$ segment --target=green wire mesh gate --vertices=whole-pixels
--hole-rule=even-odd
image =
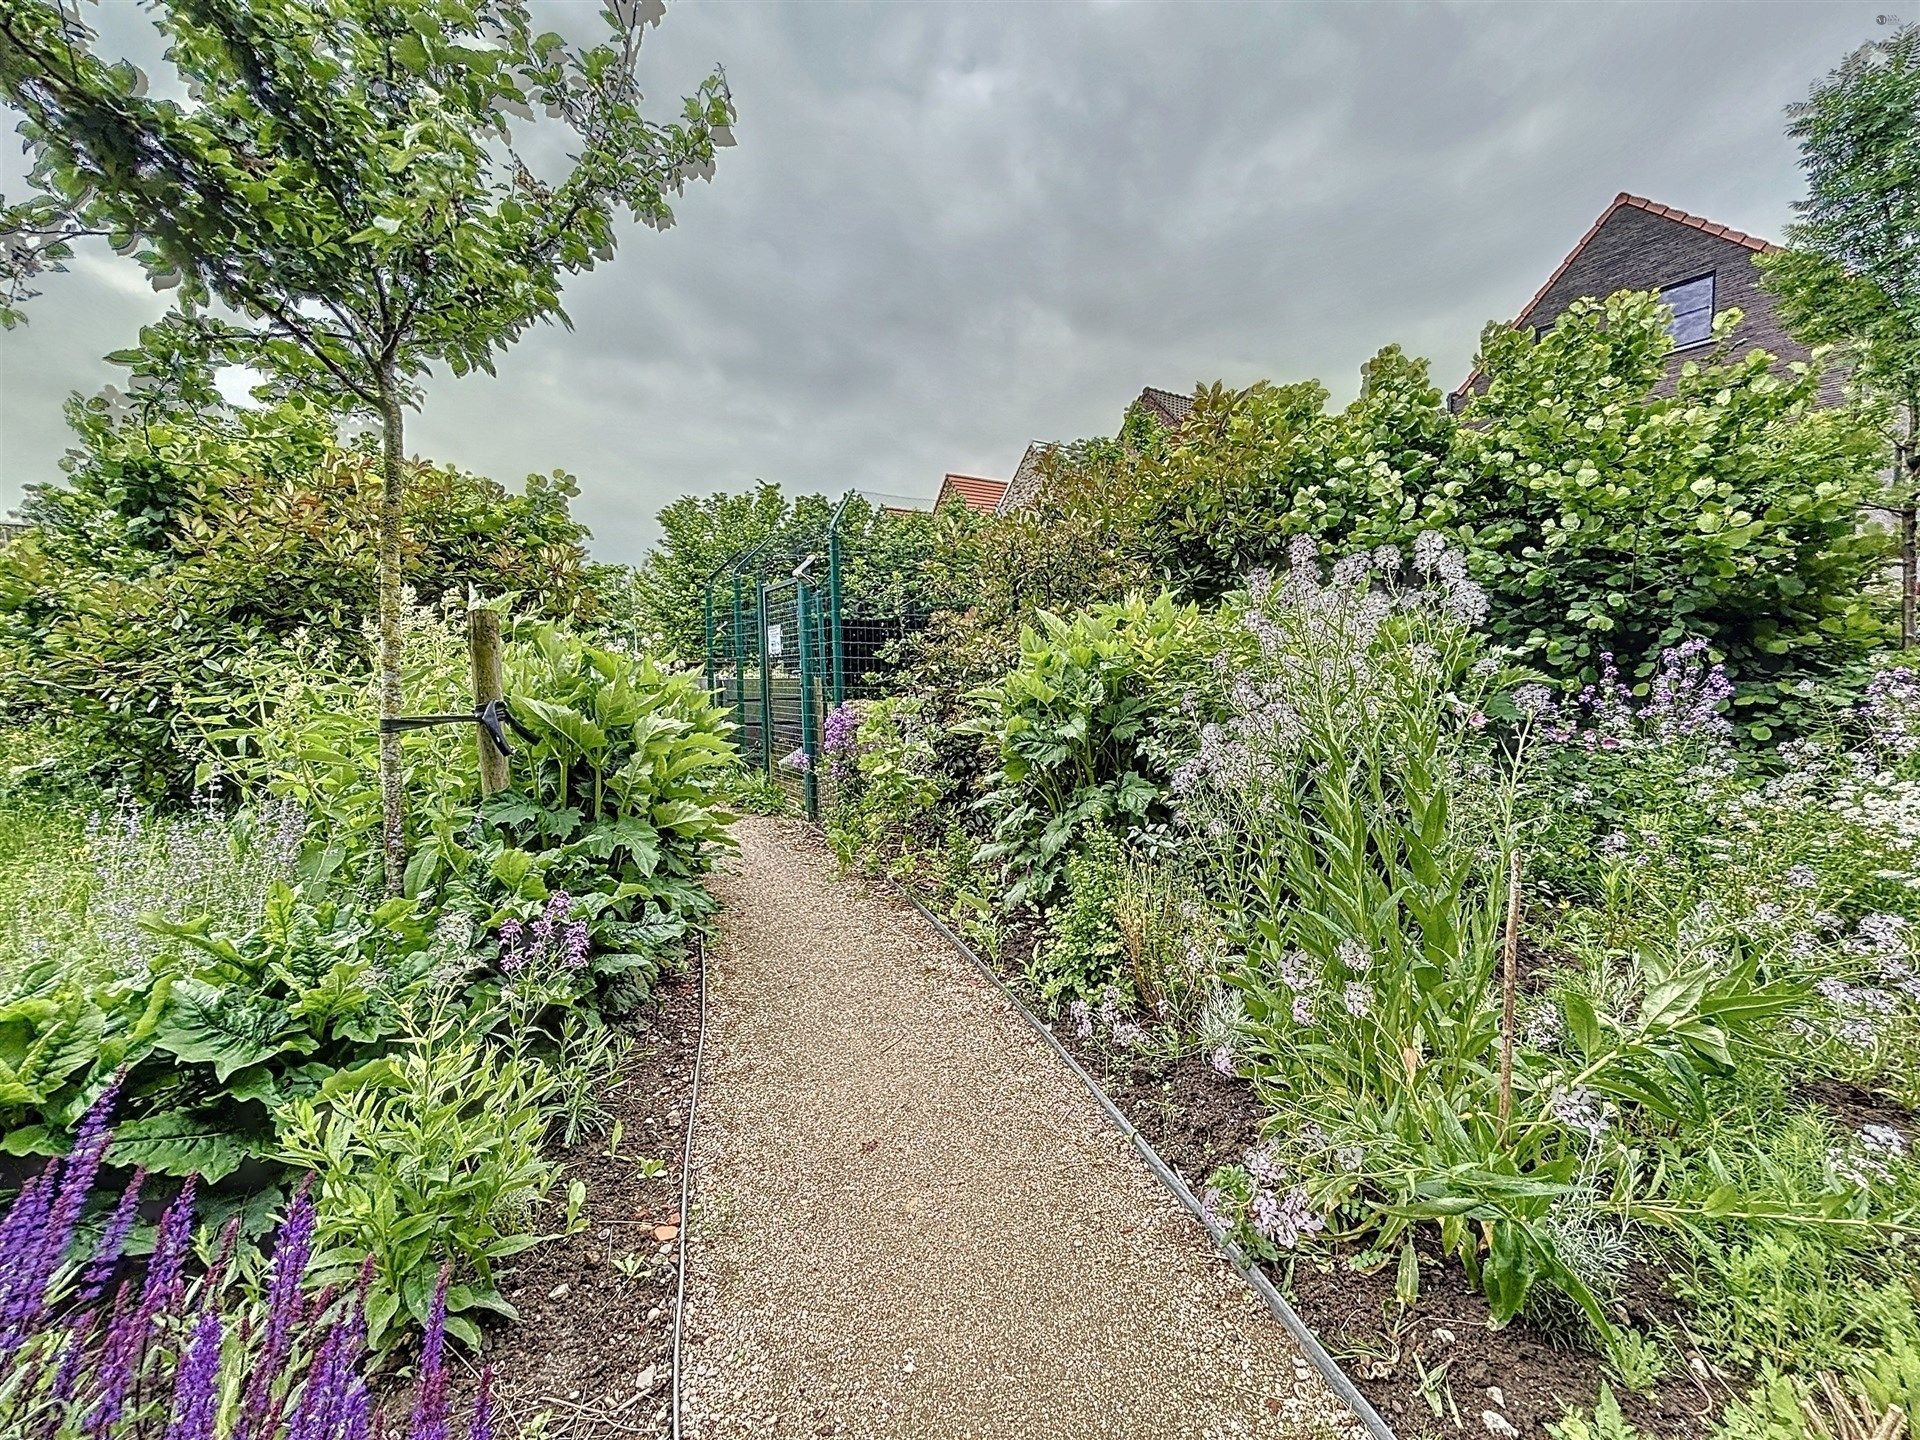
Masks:
[[[824,747],[833,710],[847,703],[890,693],[890,678],[897,673],[898,644],[924,626],[928,614],[889,598],[895,587],[860,581],[860,554],[841,529],[852,495],[835,506],[822,534],[782,549],[771,542],[740,552],[709,576],[703,592],[707,687],[736,720],[736,741],[743,761],[760,769],[815,819],[829,799],[835,776]]]

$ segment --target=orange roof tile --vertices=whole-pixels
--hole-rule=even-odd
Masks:
[[[936,509],[950,500],[957,499],[975,511],[990,515],[994,512],[1007,486],[1007,481],[981,477],[969,476],[950,472],[944,476],[935,504]]]

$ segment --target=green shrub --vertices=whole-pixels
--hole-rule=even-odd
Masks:
[[[928,718],[928,703],[915,695],[855,702],[853,746],[829,756],[831,785],[827,829],[843,863],[869,873],[904,879],[918,852],[934,847],[940,839],[941,811],[953,803],[954,792],[940,773],[935,752],[935,728]]]
[[[590,645],[550,626],[517,629],[509,654],[507,696],[514,715],[532,735],[513,758],[513,786],[479,806],[477,834],[442,819],[430,842],[421,845],[408,869],[408,889],[417,893],[442,885],[490,931],[509,921],[532,922],[557,894],[571,897],[570,917],[588,923],[592,948],[582,975],[597,983],[600,1004],[616,1012],[630,1010],[648,996],[661,964],[715,905],[700,880],[729,840],[730,815],[717,807],[735,761],[728,722],[691,674],[672,673]]]
[[[1199,613],[1163,594],[1151,600],[1137,595],[1063,619],[1042,611],[1022,632],[1020,662],[997,684],[973,693],[977,715],[961,728],[997,743],[1000,767],[981,806],[994,822],[993,841],[979,852],[981,860],[999,862],[1007,878],[1003,906],[1046,905],[1056,897],[1068,855],[1097,829],[1127,834],[1167,820],[1168,743],[1179,722],[1179,702],[1199,673]]]
[[[378,460],[362,447],[340,445],[324,411],[297,400],[258,410],[149,412],[116,424],[86,405],[71,412],[81,442],[65,486],[32,486],[22,513],[34,528],[0,552],[0,722],[47,724],[58,741],[53,768],[129,787],[144,797],[182,798],[195,784],[196,769],[219,756],[209,737],[259,721],[261,693],[244,678],[268,659],[298,669],[323,650],[355,674],[364,672],[363,626],[374,611]],[[593,608],[585,582],[584,532],[567,511],[576,487],[565,477],[532,477],[523,496],[460,470],[421,463],[408,467],[405,578],[422,597],[517,591],[522,607],[564,617]]]
[[[475,1311],[514,1316],[495,1284],[494,1266],[539,1241],[536,1211],[558,1173],[543,1154],[555,1077],[545,1066],[487,1043],[444,1001],[413,1016],[393,1055],[281,1110],[279,1158],[315,1175],[316,1226],[313,1277],[317,1282],[353,1286],[367,1258],[373,1260],[367,1307],[370,1346],[385,1351],[398,1342],[406,1323],[425,1324],[442,1264],[453,1260],[459,1281],[447,1290],[448,1330],[479,1348]]]
[[[1065,900],[1052,916],[1044,940],[1034,948],[1025,976],[1051,1007],[1064,998],[1085,1000],[1125,982],[1125,954],[1115,912],[1123,882],[1120,844],[1109,832],[1097,831],[1066,862]]]
[[[1735,714],[1743,733],[1764,741],[1776,727],[1803,728],[1817,718],[1807,686],[1859,686],[1865,656],[1888,637],[1886,599],[1873,595],[1888,557],[1887,536],[1863,523],[1864,509],[1878,498],[1885,446],[1871,415],[1823,405],[1817,368],[1776,366],[1764,352],[1687,363],[1671,393],[1657,390],[1672,346],[1664,311],[1652,295],[1622,293],[1604,301],[1577,301],[1541,335],[1489,328],[1479,366],[1487,386],[1463,412],[1444,475],[1444,508],[1434,518],[1467,546],[1473,575],[1490,591],[1492,635],[1553,675],[1596,680],[1604,651],[1616,657],[1630,685],[1644,695],[1663,650],[1690,636],[1704,639],[1736,680]],[[1723,337],[1739,317],[1726,311],[1717,323]]]

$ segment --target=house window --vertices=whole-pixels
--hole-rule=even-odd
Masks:
[[[1673,311],[1667,327],[1677,349],[1708,342],[1712,337],[1712,324],[1714,312],[1714,275],[1708,275],[1662,289],[1658,298]]]

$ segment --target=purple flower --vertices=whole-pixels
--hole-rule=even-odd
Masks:
[[[800,774],[806,774],[812,770],[812,758],[804,748],[796,748],[784,757],[780,762],[783,767]]]
[[[409,1432],[409,1440],[447,1440],[448,1402],[447,1390],[448,1378],[443,1359],[447,1296],[451,1267],[445,1264],[441,1270],[432,1301],[423,1341],[419,1387]]]
[[[166,1440],[211,1440],[218,1405],[220,1364],[223,1329],[220,1314],[210,1305],[203,1309],[195,1324],[189,1346],[175,1374],[173,1420],[166,1433]]]
[[[485,1365],[481,1371],[469,1432],[469,1440],[492,1440],[492,1396],[493,1366]]]
[[[1212,1051],[1210,1058],[1211,1065],[1215,1072],[1223,1077],[1234,1078],[1238,1073],[1231,1045],[1221,1044]]]
[[[128,1235],[137,1216],[137,1204],[146,1174],[144,1167],[137,1167],[134,1172],[104,1230],[96,1251],[83,1276],[77,1302],[81,1306],[91,1305],[100,1296],[121,1256]]]
[[[1069,1003],[1068,1010],[1077,1038],[1084,1040],[1092,1038],[1093,1030],[1091,1008],[1085,999],[1078,998]]]
[[[27,1336],[44,1311],[51,1285],[70,1245],[110,1139],[108,1120],[118,1093],[118,1080],[89,1109],[76,1133],[71,1151],[64,1161],[49,1166],[43,1187],[38,1190],[30,1231],[5,1236],[11,1247],[6,1258],[20,1257],[17,1271],[9,1264],[9,1283],[4,1310],[0,1314],[0,1354],[13,1349]]]
[[[290,1205],[275,1240],[267,1298],[267,1317],[264,1341],[252,1364],[239,1432],[241,1436],[271,1433],[270,1399],[303,1315],[302,1284],[311,1254],[311,1244],[317,1217],[310,1195],[311,1180],[303,1184]]]
[[[499,968],[504,975],[513,976],[531,968],[536,974],[555,966],[574,971],[586,966],[590,944],[590,927],[587,921],[571,919],[574,902],[568,891],[553,891],[541,913],[526,927],[516,919],[508,919],[501,924]]]
[[[1250,1208],[1249,1220],[1257,1234],[1283,1249],[1293,1249],[1301,1238],[1324,1228],[1324,1221],[1312,1211],[1305,1187],[1293,1186],[1283,1196],[1268,1188],[1258,1191]]]
[[[844,701],[827,714],[823,728],[823,751],[829,758],[829,773],[834,780],[843,782],[851,777],[857,767],[859,749],[858,736],[862,718],[856,701]]]

